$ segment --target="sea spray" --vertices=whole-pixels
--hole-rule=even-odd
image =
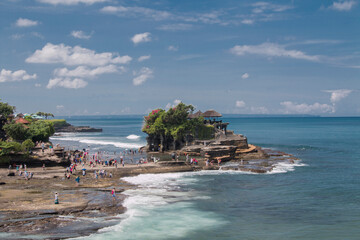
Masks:
[[[140,136],[133,134],[130,135],[125,138],[132,140],[139,140],[140,138]]]

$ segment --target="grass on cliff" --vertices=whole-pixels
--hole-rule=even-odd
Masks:
[[[47,122],[53,123],[53,126],[56,127],[60,127],[67,126],[68,124],[65,119],[51,119],[47,120],[43,120]]]

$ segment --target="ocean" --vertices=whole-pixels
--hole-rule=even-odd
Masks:
[[[258,174],[235,171],[205,171],[184,173],[146,174],[125,178],[128,182],[139,185],[137,189],[128,190],[123,193],[127,196],[123,204],[127,207],[126,213],[122,214],[118,224],[101,230],[97,233],[81,239],[277,239],[360,239],[360,125],[360,118],[353,117],[335,118],[309,117],[261,118],[238,118],[226,115],[222,120],[230,123],[229,129],[248,137],[249,143],[289,153],[300,159],[300,163],[293,165],[280,164],[269,174]],[[136,149],[146,143],[145,134],[141,132],[142,116],[97,116],[95,117],[70,117],[66,120],[74,125],[86,125],[103,128],[103,133],[89,133],[67,134],[52,137],[51,141],[70,148],[89,148],[91,152],[101,151],[118,153],[126,149]]]

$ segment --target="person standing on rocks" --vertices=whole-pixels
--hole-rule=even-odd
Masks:
[[[55,191],[55,204],[59,204],[58,195],[57,191],[56,193]]]
[[[111,192],[112,197],[114,202],[116,201],[115,188],[113,188]]]
[[[76,186],[79,186],[80,178],[78,175],[76,179],[75,178],[76,184]]]

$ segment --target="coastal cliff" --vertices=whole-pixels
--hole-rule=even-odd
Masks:
[[[93,128],[89,126],[74,126],[64,120],[60,119],[60,120],[55,119],[57,120],[53,120],[53,121],[55,132],[59,133],[60,132],[102,132],[102,129],[100,128]]]

